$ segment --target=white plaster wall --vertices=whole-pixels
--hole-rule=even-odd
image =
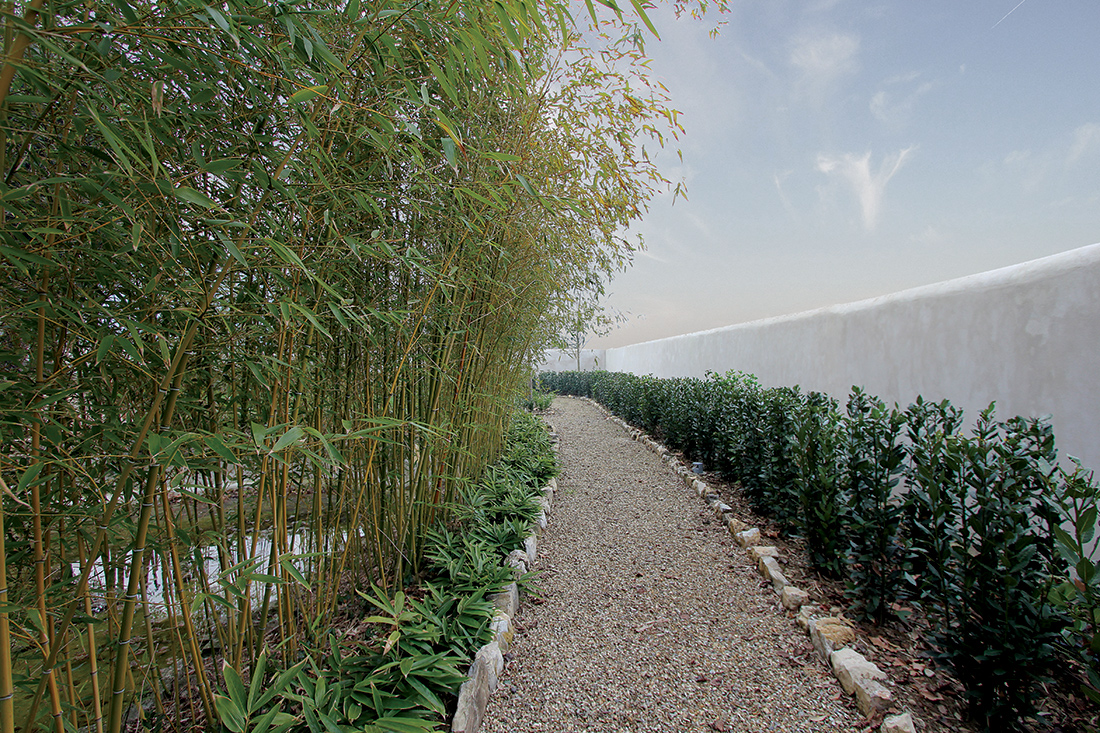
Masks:
[[[536,366],[536,372],[551,371],[578,371],[576,353],[557,349],[549,349],[545,353],[542,363]],[[606,358],[604,349],[583,349],[580,354],[580,371],[590,371],[598,369],[606,369],[605,363]]]
[[[607,350],[600,365],[607,370],[661,376],[704,376],[707,371],[738,370],[756,375],[765,386],[800,385],[805,390],[826,391],[843,401],[854,384],[887,401],[907,405],[919,394],[932,401],[947,398],[971,417],[995,399],[998,417],[1052,415],[1060,454],[1078,457],[1087,466],[1100,469],[1100,243],[1023,264],[858,302]]]

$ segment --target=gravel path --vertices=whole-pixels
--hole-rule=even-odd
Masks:
[[[587,401],[557,397],[549,421],[560,437],[561,476],[549,527],[539,543],[542,603],[525,603],[518,617],[519,632],[498,690],[492,695],[483,728],[487,733],[661,731],[733,731],[748,733],[771,731],[859,731],[858,711],[814,654],[807,638],[777,608],[776,598],[710,511],[667,466]]]

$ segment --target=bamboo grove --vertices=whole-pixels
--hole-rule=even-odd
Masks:
[[[560,295],[596,286],[631,256],[622,232],[661,181],[637,140],[676,131],[675,114],[630,71],[641,61],[629,22],[610,12],[601,31],[611,40],[598,53],[582,47],[568,3],[544,0],[307,3],[287,1],[32,2],[4,6],[4,63],[0,77],[0,269],[0,490],[0,730],[50,728],[118,731],[135,694],[153,693],[158,711],[182,701],[161,698],[157,675],[181,678],[192,715],[209,719],[223,664],[246,669],[270,643],[287,664],[329,624],[348,588],[370,582],[396,588],[417,568],[426,531],[498,449],[506,413],[533,360],[556,330]]]

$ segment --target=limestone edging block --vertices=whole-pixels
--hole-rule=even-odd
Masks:
[[[511,616],[499,611],[494,616],[490,628],[494,635],[494,640],[502,653],[507,653],[511,647],[515,632]]]
[[[783,573],[775,557],[769,556],[764,556],[759,559],[758,564],[758,572],[767,580],[771,583],[774,590],[778,593],[782,593],[783,589],[789,586],[790,584]]]
[[[747,552],[755,563],[759,563],[760,560],[765,557],[779,558],[779,552],[778,548],[774,546],[756,545],[747,547]]]
[[[861,654],[853,649],[846,647],[834,651],[830,657],[830,663],[834,673],[841,685],[848,694],[854,694],[857,686],[866,680],[882,682],[887,679],[886,674],[876,665],[868,660]]]
[[[735,538],[739,545],[744,548],[753,545],[759,545],[762,541],[759,529],[753,527],[735,534]]]
[[[886,716],[880,729],[880,733],[915,733],[915,728],[913,719],[910,713],[906,712],[901,714]]]
[[[507,557],[505,562],[513,568],[513,572],[517,577],[526,574],[528,570],[527,563],[527,553],[523,550],[513,550]]]
[[[798,611],[809,602],[809,594],[805,591],[794,586],[789,585],[782,589],[780,596],[780,603],[786,610]]]
[[[492,595],[489,599],[496,609],[490,627],[494,635],[494,640],[478,649],[470,668],[467,681],[460,686],[455,715],[451,722],[451,733],[477,733],[480,729],[491,693],[497,689],[504,664],[503,654],[509,650],[514,639],[515,629],[513,620],[518,612],[520,601],[518,583],[512,582],[500,592]],[[504,563],[512,567],[516,576],[525,574],[536,559],[537,547],[536,533],[545,527],[553,496],[557,489],[556,479],[551,478],[543,489],[541,503],[542,511],[532,533],[525,538],[523,550],[514,550],[505,557]]]
[[[490,694],[497,689],[499,675],[503,668],[503,655],[496,641],[482,647],[476,654],[468,675],[468,679],[460,688],[458,703],[451,727],[452,733],[475,733],[480,729]]]
[[[812,644],[823,661],[829,661],[834,650],[850,645],[855,639],[855,633],[853,629],[837,617],[822,617],[809,620],[809,631]]]
[[[533,565],[537,556],[537,538],[535,533],[531,533],[524,539],[524,547],[526,551],[528,562],[528,566]]]

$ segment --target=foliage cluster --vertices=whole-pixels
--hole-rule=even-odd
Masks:
[[[249,669],[271,638],[284,669],[323,639],[349,584],[392,592],[412,572],[422,571],[427,532],[499,453],[505,420],[534,358],[556,331],[556,297],[598,283],[629,259],[634,245],[622,234],[662,181],[641,143],[679,129],[659,90],[646,86],[635,21],[609,10],[589,37],[566,0],[407,2],[403,0],[103,0],[5,3],[0,100],[0,598],[0,733],[33,726],[118,731],[136,699],[152,694],[158,714],[189,709],[212,721],[227,669]]]
[[[513,570],[500,561],[509,551],[520,548],[539,508],[540,489],[558,469],[543,423],[525,412],[515,414],[509,427],[502,457],[487,470],[481,480],[469,488],[447,527],[434,527],[429,536],[424,575],[413,589],[390,594],[375,585],[369,592],[357,591],[365,609],[360,621],[372,625],[365,638],[329,634],[327,646],[285,670],[268,664],[266,653],[260,655],[248,685],[233,668],[225,668],[226,694],[215,696],[221,724],[232,733],[290,731],[316,733],[351,731],[414,733],[439,730],[449,700],[466,677],[463,671],[476,650],[492,639],[490,625],[495,609],[488,597],[513,580]]]
[[[753,377],[738,373],[671,379],[602,372],[541,374],[543,389],[592,398],[735,483],[756,511],[774,518],[783,530],[805,538],[811,564],[822,574],[845,577],[853,610],[880,624],[904,612],[907,603],[922,608],[931,624],[931,642],[966,688],[972,716],[989,731],[1014,730],[1033,713],[1037,690],[1061,658],[1083,665],[1089,679],[1082,692],[1100,705],[1100,566],[1095,541],[1099,489],[1091,474],[1072,461],[1069,468],[1057,463],[1052,428],[1042,419],[995,420],[993,406],[982,412],[971,432],[962,431],[963,414],[946,401],[931,403],[919,398],[904,411],[853,387],[844,411],[832,396],[790,388],[762,388]]]
[[[552,402],[553,394],[532,390],[530,394],[522,400],[522,404],[523,408],[529,411],[534,411],[538,410],[543,411],[548,409]]]

